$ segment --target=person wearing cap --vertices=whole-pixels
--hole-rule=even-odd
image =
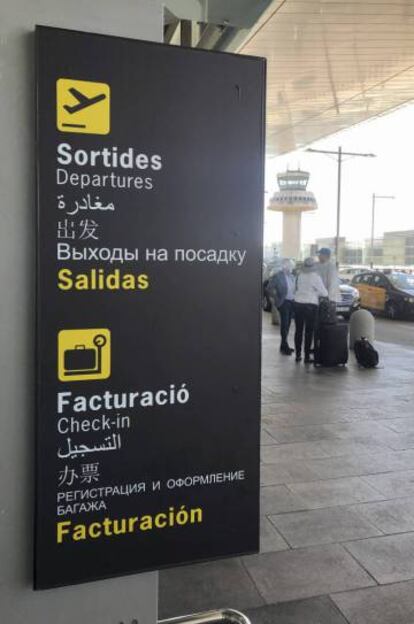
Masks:
[[[294,350],[288,345],[288,338],[293,312],[293,303],[295,287],[295,279],[293,275],[294,264],[292,260],[285,258],[282,262],[281,270],[278,271],[271,277],[269,287],[272,303],[278,310],[280,318],[280,331],[281,339],[280,352],[285,355],[291,355]]]
[[[297,277],[294,299],[295,331],[295,341],[296,361],[299,362],[302,358],[302,354],[303,336],[304,338],[304,347],[305,363],[312,363],[311,352],[314,336],[317,318],[319,302],[319,297],[328,297],[328,292],[320,276],[317,272],[317,265],[312,257],[309,257],[304,260],[303,266]]]
[[[317,271],[321,278],[328,293],[328,297],[330,301],[336,303],[340,300],[339,279],[337,267],[331,259],[331,249],[323,247],[318,252],[318,256],[319,262],[316,266]]]

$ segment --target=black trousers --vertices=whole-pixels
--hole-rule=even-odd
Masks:
[[[285,300],[281,306],[278,309],[280,317],[281,348],[288,348],[288,336],[293,315],[293,301],[289,300]]]
[[[312,347],[317,319],[318,306],[314,304],[304,304],[295,302],[294,306],[295,322],[296,329],[295,332],[295,348],[297,356],[301,355],[303,339],[303,335],[305,332],[305,343],[304,345],[305,357],[308,358]]]

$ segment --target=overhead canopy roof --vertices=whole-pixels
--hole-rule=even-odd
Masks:
[[[381,114],[414,99],[414,0],[277,0],[262,16],[239,49],[241,53],[266,57],[268,62],[267,135],[268,156],[273,156],[290,151],[359,122]]]

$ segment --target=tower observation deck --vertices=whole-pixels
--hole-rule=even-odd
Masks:
[[[303,212],[315,211],[317,208],[317,203],[313,193],[307,190],[310,175],[309,172],[299,170],[288,170],[277,175],[277,180],[280,191],[276,191],[270,200],[268,208],[269,210],[283,213],[283,229],[282,252],[284,256],[296,259],[300,257],[301,241],[301,220]]]

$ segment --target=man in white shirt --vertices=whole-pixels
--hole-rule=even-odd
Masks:
[[[340,301],[339,277],[337,268],[335,264],[331,259],[331,250],[328,248],[321,248],[318,252],[319,263],[316,265],[316,269],[321,278],[324,285],[328,292],[329,301],[336,303]]]
[[[296,361],[300,363],[302,356],[303,334],[304,338],[305,363],[309,364],[313,362],[311,355],[311,349],[315,331],[318,311],[319,298],[328,296],[328,292],[324,285],[320,276],[316,271],[316,264],[313,258],[310,257],[305,259],[301,270],[298,275],[296,282],[294,309],[296,330],[295,331],[295,339]]]

